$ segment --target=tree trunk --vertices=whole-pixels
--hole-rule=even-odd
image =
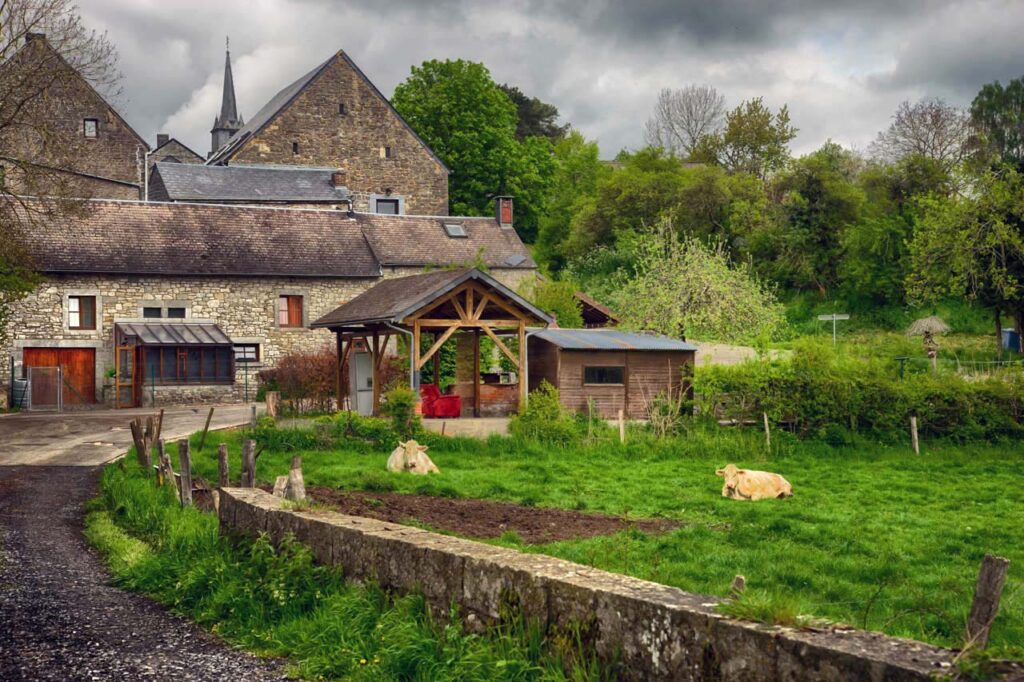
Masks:
[[[1018,335],[1018,339],[1024,338],[1024,307],[1019,307],[1015,313],[1015,330]],[[1019,349],[1020,351],[1024,351],[1024,342]]]
[[[995,326],[997,346],[997,359],[1002,361],[1003,357],[1002,326],[1001,310],[996,307],[994,315]]]

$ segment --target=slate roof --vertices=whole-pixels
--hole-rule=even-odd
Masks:
[[[490,276],[474,268],[465,268],[456,270],[444,270],[392,279],[385,279],[351,300],[315,321],[310,326],[314,328],[357,325],[371,323],[396,323],[469,280],[476,280],[490,287],[539,320],[550,322],[551,318],[543,312]]]
[[[243,127],[239,129],[222,148],[218,150],[206,161],[207,165],[227,164],[233,156],[249,138],[258,133],[282,112],[337,59],[343,59],[353,70],[387,106],[402,124],[438,163],[448,172],[446,165],[407,123],[389,101],[344,51],[340,50],[335,54],[281,90],[256,113]]]
[[[613,350],[654,351],[696,351],[698,347],[686,342],[659,335],[628,332],[616,329],[574,329],[552,328],[537,331],[534,336],[561,348],[569,350],[593,350],[606,351]]]
[[[28,232],[24,241],[36,268],[45,273],[114,273],[118,274],[369,277],[378,277],[381,270],[358,225],[337,211],[289,210],[197,204],[151,203],[95,200],[80,202],[81,215],[69,215],[64,211],[53,217],[31,214],[23,220]]]
[[[279,166],[212,166],[157,162],[150,178],[150,195],[167,201],[268,202],[336,202],[348,200],[350,193],[346,188],[336,188],[331,185],[332,169]]]
[[[401,216],[359,213],[356,218],[364,228],[364,233],[381,265],[388,266],[422,267],[459,264],[469,266],[475,264],[478,259],[490,268],[535,268],[536,264],[514,230],[500,227],[493,217],[445,217]],[[456,223],[462,225],[467,237],[449,237],[444,228],[445,223]]]
[[[43,273],[62,273],[332,277],[380,277],[382,266],[447,266],[472,264],[478,251],[491,268],[534,268],[533,261],[513,230],[502,228],[490,218],[466,218],[467,238],[447,238],[442,224],[455,218],[353,214],[337,210],[298,209],[194,203],[168,203],[108,200],[85,200],[72,202],[78,210],[43,213],[55,204],[53,200],[30,200],[31,213],[19,204],[13,209],[21,213],[25,234],[23,240],[36,268]]]

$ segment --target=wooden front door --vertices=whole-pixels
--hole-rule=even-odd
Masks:
[[[92,404],[96,402],[95,370],[95,348],[24,348],[23,353],[23,366],[28,367],[62,367],[62,397],[64,405],[75,405]]]

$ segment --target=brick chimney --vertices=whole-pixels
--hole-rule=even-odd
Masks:
[[[331,173],[331,186],[335,188],[342,188],[346,186],[347,178],[347,172],[343,169],[338,169]]]
[[[496,196],[495,201],[496,219],[500,226],[508,228],[513,226],[513,197],[509,196]]]
[[[162,133],[158,133],[156,139],[156,147],[164,146],[169,140],[169,135]]]

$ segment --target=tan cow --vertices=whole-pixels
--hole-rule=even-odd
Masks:
[[[410,440],[404,443],[400,441],[398,446],[389,457],[387,464],[387,470],[394,472],[407,472],[422,475],[430,473],[440,473],[439,469],[434,464],[429,457],[425,454],[428,446],[418,444],[415,440]]]
[[[791,484],[779,474],[769,472],[741,469],[730,463],[722,469],[716,470],[716,475],[724,477],[725,481],[722,491],[723,497],[739,500],[757,500],[771,498],[785,498],[793,495]]]

